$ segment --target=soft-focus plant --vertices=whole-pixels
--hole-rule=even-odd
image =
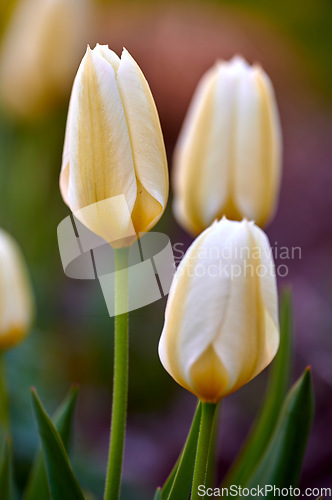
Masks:
[[[46,113],[54,107],[69,94],[70,86],[83,48],[87,41],[88,0],[18,0],[6,27],[0,50],[0,97],[2,106],[9,112],[17,116],[31,119]]]
[[[34,314],[34,299],[32,289],[25,262],[21,250],[15,240],[4,230],[0,229],[0,441],[9,433],[9,413],[5,363],[5,353],[7,349],[15,347],[19,343],[28,335],[32,322]],[[9,463],[10,445],[8,442],[5,447],[5,455],[2,467],[6,469],[9,475],[10,471]],[[0,452],[4,443],[0,442]]]
[[[254,221],[260,226],[266,225],[275,213],[279,191],[281,172],[281,135],[278,112],[272,85],[266,73],[257,65],[251,66],[243,59],[237,56],[228,62],[224,61],[218,62],[204,75],[199,83],[186,117],[174,154],[174,175],[173,179],[174,197],[173,209],[176,219],[190,233],[197,235],[205,229],[215,220],[225,216],[230,219],[240,220],[244,217]]]
[[[1,229],[0,232],[0,352],[14,346],[25,338],[29,331],[34,313],[34,301],[31,286],[23,256],[21,251],[17,244],[11,236]]]

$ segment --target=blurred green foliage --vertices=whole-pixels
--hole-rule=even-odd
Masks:
[[[238,11],[242,15],[252,16],[266,20],[285,37],[289,40],[290,44],[301,54],[308,67],[312,85],[316,88],[317,92],[323,94],[323,98],[331,101],[332,71],[331,64],[329,64],[332,46],[332,33],[331,29],[332,9],[332,3],[328,0],[307,1],[293,0],[266,1],[262,0],[214,0],[221,5],[226,5]]]

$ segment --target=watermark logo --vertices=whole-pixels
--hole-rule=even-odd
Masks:
[[[87,228],[77,217],[77,213],[65,218],[59,225],[57,231],[60,254],[64,271],[67,276],[74,279],[89,280],[98,280],[107,306],[108,312],[111,317],[143,307],[156,301],[168,294],[175,270],[175,265],[172,247],[168,236],[159,232],[140,233],[138,240],[134,232],[134,242],[129,248],[129,263],[127,269],[115,271],[114,250],[110,244]],[[115,304],[114,289],[116,273],[126,273],[128,284],[128,300],[126,306],[118,304],[115,312]],[[120,239],[123,235],[119,231],[116,239]],[[131,232],[125,237],[133,236]]]
[[[58,226],[58,241],[61,259],[65,274],[72,279],[98,280],[106,303],[110,317],[140,308],[155,302],[169,293],[176,266],[183,258],[185,254],[183,243],[175,243],[173,247],[168,236],[158,232],[152,232],[136,234],[125,197],[120,195],[88,206],[65,218]],[[283,278],[288,275],[288,261],[301,258],[301,247],[279,247],[276,243],[272,246],[244,246],[240,241],[231,239],[214,246],[203,242],[186,258],[185,265],[178,267],[178,273],[204,280],[237,280],[275,276]],[[125,273],[128,284],[128,301],[124,304],[118,304],[115,311],[115,279],[117,273]],[[115,270],[115,257],[113,247],[122,247],[124,242],[129,248],[129,263],[127,269]],[[106,214],[112,214],[112,224],[101,225],[107,219]],[[104,238],[91,231],[88,227],[93,227],[98,234],[103,234]]]
[[[289,272],[289,262],[302,259],[302,249],[299,247],[293,247],[279,246],[276,241],[271,247],[251,246],[243,246],[235,241],[231,241],[223,245],[206,245],[202,244],[195,253],[192,259],[188,259],[186,265],[185,274],[191,277],[227,278],[233,281],[239,278],[254,277],[263,278],[267,276],[275,276],[281,278],[287,277]],[[176,266],[180,263],[185,254],[184,243],[178,242],[173,247]]]

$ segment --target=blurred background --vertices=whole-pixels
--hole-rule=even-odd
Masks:
[[[24,343],[7,354],[7,366],[16,467],[15,474],[18,485],[24,485],[38,442],[37,432],[31,411],[29,387],[35,385],[49,412],[53,412],[73,381],[80,384],[80,393],[73,451],[75,469],[83,486],[97,494],[101,494],[107,455],[112,386],[113,319],[109,318],[98,282],[72,281],[64,275],[57,246],[57,224],[70,213],[61,198],[58,183],[68,102],[73,79],[87,44],[104,43],[120,54],[124,45],[140,65],[151,87],[159,111],[171,170],[173,149],[191,97],[202,74],[218,59],[241,54],[250,62],[260,62],[273,81],[281,116],[284,141],[284,169],[279,211],[267,231],[271,243],[279,247],[301,247],[301,258],[287,261],[288,275],[279,280],[279,287],[290,285],[294,293],[295,316],[295,357],[293,381],[309,363],[312,367],[316,398],[316,413],[301,480],[302,487],[323,487],[332,485],[332,192],[332,95],[331,36],[332,3],[328,0],[267,2],[263,0],[203,1],[146,1],[63,2],[30,0],[0,0],[0,225],[17,239],[26,257],[33,282],[37,305],[37,318],[31,335]],[[195,406],[195,398],[179,387],[162,368],[156,351],[163,323],[165,299],[131,313],[130,380],[128,430],[125,454],[123,498],[134,500],[150,498],[156,486],[164,481],[183,444]],[[261,403],[267,372],[224,401],[220,417],[221,425],[218,440],[218,478],[223,476],[239,450]],[[172,215],[170,199],[166,213],[155,229],[169,234],[173,244],[180,242],[187,248],[191,240],[176,223]]]

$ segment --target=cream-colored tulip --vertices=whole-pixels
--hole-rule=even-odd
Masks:
[[[80,56],[86,45],[88,9],[88,0],[18,0],[4,36],[1,48],[0,61],[0,94],[3,106],[9,111],[24,117],[32,118],[48,111],[69,94],[71,83],[80,60]]]
[[[6,349],[15,345],[23,339],[28,333],[32,321],[34,310],[34,302],[30,283],[22,254],[15,241],[4,231],[0,229],[0,350]]]
[[[192,234],[197,235],[210,225],[215,218],[219,219],[224,215],[230,219],[240,220],[245,217],[263,227],[272,218],[275,211],[279,190],[281,171],[281,136],[278,112],[271,82],[265,72],[257,65],[251,66],[238,56],[227,62],[219,62],[204,75],[199,84],[188,112],[174,155],[174,212],[179,223]]]
[[[216,402],[250,381],[269,364],[277,352],[279,341],[277,291],[273,260],[269,243],[265,233],[251,222],[228,221],[225,217],[219,223],[214,223],[199,236],[191,245],[177,269],[168,299],[165,316],[165,322],[159,345],[159,356],[164,367],[179,384],[193,393],[204,402]]]
[[[157,110],[147,82],[139,67],[129,53],[124,49],[120,58],[106,46],[97,45],[95,49],[88,48],[78,71],[73,87],[68,116],[60,184],[62,196],[66,203],[84,225],[107,241],[112,242],[128,235],[148,231],[157,223],[164,211],[168,195],[168,171],[164,143]]]

